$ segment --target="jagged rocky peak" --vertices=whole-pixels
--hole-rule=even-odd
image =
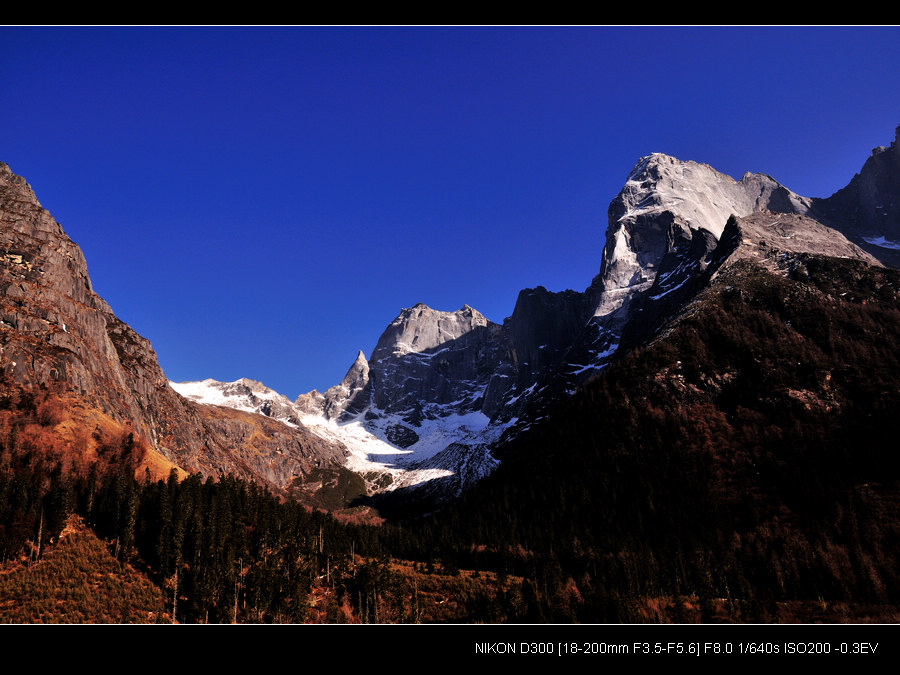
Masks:
[[[438,414],[433,408],[455,402],[470,410],[494,368],[502,350],[499,344],[503,329],[468,305],[452,312],[434,310],[421,302],[401,311],[382,333],[369,360],[361,350],[342,381],[322,394],[314,391],[300,396],[294,403],[305,414],[323,415],[326,419],[345,421],[364,413],[371,419],[383,413],[400,413],[409,423],[418,424],[422,419]]]
[[[692,229],[705,228],[718,236],[724,228],[728,216],[732,214],[743,215],[762,210],[805,213],[809,209],[811,200],[793,193],[768,175],[748,172],[738,181],[706,164],[682,160],[660,153],[654,153],[641,159],[632,170],[624,186],[609,208],[610,225],[625,220],[633,220],[641,216],[656,215],[669,211],[678,224]]]
[[[368,404],[370,396],[369,387],[369,364],[363,352],[360,349],[356,359],[340,383],[330,388],[325,392],[321,408],[323,415],[329,419],[335,419],[345,415],[354,415],[363,411]]]
[[[227,394],[247,395],[252,396],[257,394],[261,394],[265,395],[274,392],[261,382],[247,378],[241,378],[233,383],[227,383],[223,391]]]
[[[816,218],[838,230],[887,265],[900,268],[900,125],[895,129],[895,139],[889,147],[879,146],[874,149],[858,174],[853,177],[848,185],[827,198],[814,200],[814,213]]]
[[[368,379],[368,362],[362,350],[359,350],[357,357],[345,376],[341,384],[351,389],[356,388],[364,384]]]
[[[373,403],[380,410],[402,413],[411,422],[439,413],[428,411],[434,407],[453,404],[466,408],[475,407],[481,391],[504,352],[502,345],[502,326],[486,319],[480,312],[467,305],[454,312],[436,311],[421,303],[403,310],[381,335],[369,361],[373,391]]]
[[[664,256],[678,244],[683,245],[691,240],[698,231],[705,231],[718,240],[730,215],[744,216],[761,210],[806,214],[810,209],[811,201],[792,192],[767,175],[747,173],[738,181],[705,164],[682,160],[660,153],[655,153],[641,159],[631,172],[624,186],[609,206],[607,235],[600,271],[588,290],[594,300],[596,316],[608,316],[627,308],[628,300],[633,293],[648,290],[654,281]]]
[[[482,314],[467,304],[455,312],[435,311],[421,302],[410,308],[404,308],[382,334],[372,354],[372,362],[393,354],[421,353],[457,339],[476,328],[492,324]]]
[[[346,393],[356,392],[367,384],[369,377],[369,364],[362,350],[359,350],[356,358],[339,384],[332,387],[326,391],[326,395],[330,394],[338,390],[342,390]],[[313,394],[318,393],[314,391],[309,393]]]

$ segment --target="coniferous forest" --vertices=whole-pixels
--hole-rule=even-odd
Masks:
[[[150,582],[154,594],[144,619],[185,623],[278,622],[466,623],[815,622],[900,621],[900,459],[896,450],[900,424],[900,273],[847,261],[807,256],[784,277],[741,263],[731,266],[657,339],[617,360],[544,421],[502,448],[502,466],[455,502],[425,517],[410,511],[379,524],[351,523],[232,477],[216,480],[172,473],[163,481],[136,470],[145,451],[129,430],[100,419],[90,436],[61,433],[70,414],[65,397],[49,389],[23,393],[7,382],[0,404],[0,582],[2,621],[20,621],[27,575],[47,564],[65,531],[77,524],[103,544],[78,549]],[[28,621],[132,621],[127,612],[92,617],[88,608],[67,617],[64,607],[29,616]],[[121,585],[104,592],[122,595]]]

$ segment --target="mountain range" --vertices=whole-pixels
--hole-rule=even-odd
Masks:
[[[618,355],[647,342],[713,279],[723,265],[744,258],[783,274],[796,254],[809,253],[859,260],[871,265],[896,265],[900,229],[894,196],[900,183],[900,155],[896,139],[889,148],[878,148],[847,187],[827,199],[800,197],[767,175],[747,173],[738,181],[706,165],[657,153],[640,159],[609,208],[607,232],[599,272],[584,291],[551,292],[542,287],[520,291],[512,315],[497,325],[467,305],[454,312],[435,311],[422,303],[404,310],[388,325],[368,358],[361,350],[341,382],[323,393],[312,391],[291,402],[253,381],[172,383],[173,388],[194,401],[262,413],[347,446],[350,456],[349,466],[366,477],[368,493],[413,489],[441,498],[456,496],[497,466],[494,450],[547,414]]]
[[[441,312],[422,304],[400,310],[369,354],[360,351],[340,383],[290,399],[253,380],[169,383],[148,340],[131,330],[92,289],[84,257],[22,179],[0,163],[0,561],[33,564],[55,538],[90,527],[108,541],[79,563],[87,576],[104,555],[140,562],[155,587],[151,620],[192,621],[436,621],[500,622],[897,621],[900,601],[900,460],[895,450],[900,425],[900,126],[890,146],[877,148],[845,188],[826,198],[803,198],[762,173],[734,179],[706,165],[654,153],[640,159],[611,203],[599,271],[583,291],[522,290],[511,316],[496,324],[471,307]],[[354,522],[388,522],[381,527],[342,526],[322,510]],[[129,618],[140,604],[125,600]]]
[[[172,468],[216,477],[231,474],[261,482],[282,494],[298,488],[312,493],[348,469],[365,481],[354,497],[415,491],[440,500],[457,496],[497,468],[503,445],[550,415],[589,378],[601,373],[611,361],[656,338],[727,267],[742,259],[785,277],[801,255],[813,254],[855,260],[874,266],[900,264],[900,149],[897,137],[889,147],[877,148],[848,186],[827,198],[800,197],[767,175],[748,173],[737,181],[707,165],[655,153],[639,159],[609,207],[605,247],[598,255],[599,272],[583,291],[551,292],[542,287],[520,291],[512,315],[498,325],[467,305],[456,311],[437,311],[421,303],[402,310],[386,328],[368,357],[360,351],[342,380],[323,393],[312,391],[292,401],[255,381],[169,383],[148,341],[122,322],[92,289],[83,254],[39,203],[27,182],[0,164],[0,250],[2,254],[0,344],[5,389],[51,389],[74,410],[91,410],[132,431],[147,450],[146,464],[162,475]]]

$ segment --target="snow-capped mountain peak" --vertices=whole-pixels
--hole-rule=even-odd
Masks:
[[[211,379],[200,381],[178,383],[170,382],[170,387],[187,399],[208,405],[216,405],[260,414],[277,419],[291,425],[297,426],[296,412],[290,399],[267,387],[260,382],[246,378],[242,378],[233,382],[222,382]]]

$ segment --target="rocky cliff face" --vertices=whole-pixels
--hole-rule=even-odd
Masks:
[[[657,153],[641,159],[632,170],[624,186],[609,207],[607,235],[600,271],[587,290],[593,303],[596,329],[602,337],[600,355],[609,351],[609,345],[618,344],[623,328],[634,316],[633,299],[647,295],[661,299],[684,287],[685,282],[704,267],[703,257],[714,248],[730,216],[745,216],[762,211],[805,214],[810,210],[811,200],[797,195],[767,175],[747,173],[738,181],[706,165]],[[602,360],[595,360],[593,365],[602,365]]]
[[[877,147],[848,185],[828,198],[813,200],[813,209],[815,217],[822,222],[840,231],[883,263],[893,267],[900,267],[900,196],[897,189],[900,184],[900,125],[895,132],[895,139],[889,147]]]
[[[811,201],[793,193],[768,176],[748,173],[739,182],[709,166],[656,153],[641,159],[632,170],[623,188],[609,206],[609,223],[600,271],[590,288],[595,300],[595,315],[607,315],[624,305],[631,293],[645,288],[655,277],[663,257],[681,242],[691,239],[696,231],[704,230],[718,239],[730,215],[742,216],[764,210],[775,212],[807,213]]]
[[[149,342],[116,317],[110,307],[92,290],[83,254],[38,201],[29,185],[5,164],[0,164],[0,371],[8,385],[25,389],[57,387],[134,430],[152,449],[185,470],[216,476],[227,473],[262,481],[278,490],[287,486],[294,475],[299,475],[324,462],[344,462],[343,448],[302,430],[225,408],[200,407],[171,390]]]

